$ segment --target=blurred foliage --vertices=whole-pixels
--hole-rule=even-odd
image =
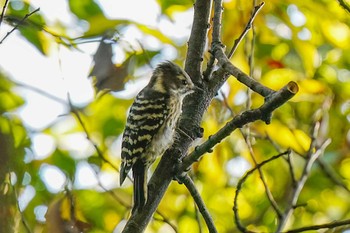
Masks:
[[[22,191],[22,183],[25,182],[26,176],[26,172],[24,160],[25,158],[25,149],[31,145],[26,130],[23,126],[21,120],[15,115],[10,112],[21,106],[23,104],[23,100],[17,94],[13,93],[14,84],[6,78],[4,74],[0,73],[0,114],[0,188],[0,215],[2,216],[0,222],[0,230],[3,232],[12,232],[12,231],[20,218],[17,205],[17,194]]]
[[[68,0],[68,7],[75,20],[68,26],[58,21],[54,23],[47,22],[41,10],[27,18],[19,28],[21,35],[44,55],[50,56],[50,49],[57,44],[80,50],[80,43],[91,41],[105,46],[103,56],[97,52],[94,57],[95,66],[91,71],[98,92],[94,101],[74,111],[79,113],[60,117],[57,121],[41,132],[29,132],[22,124],[16,112],[24,102],[14,91],[15,85],[10,82],[8,77],[0,76],[0,127],[1,145],[6,145],[6,151],[2,147],[0,191],[9,190],[10,199],[3,199],[15,219],[23,219],[32,232],[63,232],[64,226],[88,232],[119,232],[130,211],[132,190],[130,182],[121,188],[117,185],[120,160],[120,137],[124,128],[127,111],[132,101],[101,89],[122,90],[127,81],[131,84],[147,71],[164,56],[162,48],[168,46],[177,51],[177,62],[182,62],[186,52],[186,44],[162,32],[159,28],[125,19],[109,19],[104,13],[97,0]],[[311,134],[315,121],[321,122],[320,141],[330,137],[333,141],[321,157],[328,167],[314,166],[299,199],[297,208],[289,223],[292,228],[324,223],[350,218],[350,123],[350,15],[334,0],[310,1],[291,0],[283,1],[271,0],[266,3],[254,21],[254,33],[250,31],[232,58],[232,62],[246,72],[250,73],[249,57],[254,50],[252,76],[268,87],[277,90],[292,80],[298,83],[301,91],[290,101],[275,111],[270,126],[259,121],[233,133],[198,163],[194,164],[191,174],[220,232],[237,232],[232,209],[237,182],[254,163],[244,135],[249,135],[256,160],[260,162],[289,148],[293,151],[291,155],[296,177],[300,177],[312,138]],[[176,232],[199,232],[200,227],[206,232],[203,219],[197,220],[197,213],[192,198],[184,186],[173,181],[146,232]],[[248,103],[254,108],[263,104],[263,98],[249,91],[234,78],[230,78],[207,111],[203,119],[204,135],[203,141],[225,124],[231,117],[245,110]],[[241,222],[250,230],[269,233],[275,229],[277,216],[273,211],[258,173],[254,172],[244,183],[238,201]],[[222,42],[230,48],[243,30],[253,8],[251,0],[224,1]],[[283,210],[292,188],[291,177],[287,162],[282,157],[264,166],[263,172],[273,195]],[[162,16],[174,23],[174,15],[180,15],[192,9],[193,1],[157,0]],[[4,21],[13,26],[35,9],[29,1],[10,1]],[[143,37],[154,39],[160,49],[141,43],[136,46],[123,39],[123,33],[131,28],[136,29]],[[40,135],[52,142],[51,151],[42,158],[37,156],[28,138]],[[79,167],[89,167],[97,182],[81,190],[76,179]],[[54,177],[63,179],[62,187],[58,190],[51,187],[49,181],[44,177],[45,172],[54,172]],[[112,47],[118,47],[124,56],[124,63],[114,64]],[[24,198],[29,193],[33,194],[19,214],[16,199]],[[25,226],[18,220],[16,232],[25,232]],[[114,182],[112,186],[105,185],[104,178],[112,178]],[[83,141],[85,146],[76,143],[76,139]],[[106,78],[107,84],[100,84]],[[209,52],[205,58],[205,63],[209,57]],[[254,49],[251,43],[254,39]]]

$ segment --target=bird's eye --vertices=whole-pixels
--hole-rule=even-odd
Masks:
[[[182,80],[182,84],[185,85],[189,84],[188,83],[187,80]]]

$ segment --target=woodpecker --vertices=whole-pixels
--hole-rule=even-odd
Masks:
[[[143,208],[147,200],[147,175],[148,169],[158,156],[161,156],[174,142],[175,129],[182,110],[182,105],[184,97],[193,92],[195,87],[187,73],[174,63],[169,61],[159,64],[155,69],[147,86],[139,92],[130,108],[122,140],[122,147],[121,156],[122,160],[120,172],[120,184],[121,186],[127,176],[128,172],[132,169],[134,181],[133,186],[133,198],[134,202],[133,206],[132,213]]]

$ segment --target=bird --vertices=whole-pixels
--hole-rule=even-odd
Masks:
[[[152,163],[168,149],[174,143],[175,130],[182,111],[184,97],[194,92],[195,86],[188,74],[177,65],[170,61],[166,61],[159,64],[154,70],[149,82],[137,95],[129,111],[122,139],[120,178],[120,184],[121,186],[132,168],[133,180],[133,203],[132,214],[143,208],[147,200],[147,176],[148,170]]]

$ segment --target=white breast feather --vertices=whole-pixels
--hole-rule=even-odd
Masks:
[[[168,105],[172,106],[170,110],[169,116],[172,115],[172,117],[167,117],[169,118],[165,120],[164,124],[157,133],[152,140],[153,142],[151,143],[152,147],[148,149],[150,154],[152,155],[148,157],[153,159],[154,160],[159,156],[163,155],[163,154],[173,143],[176,124],[178,120],[181,113],[182,104],[182,100],[181,98],[179,102],[178,98],[176,101],[171,101]]]

